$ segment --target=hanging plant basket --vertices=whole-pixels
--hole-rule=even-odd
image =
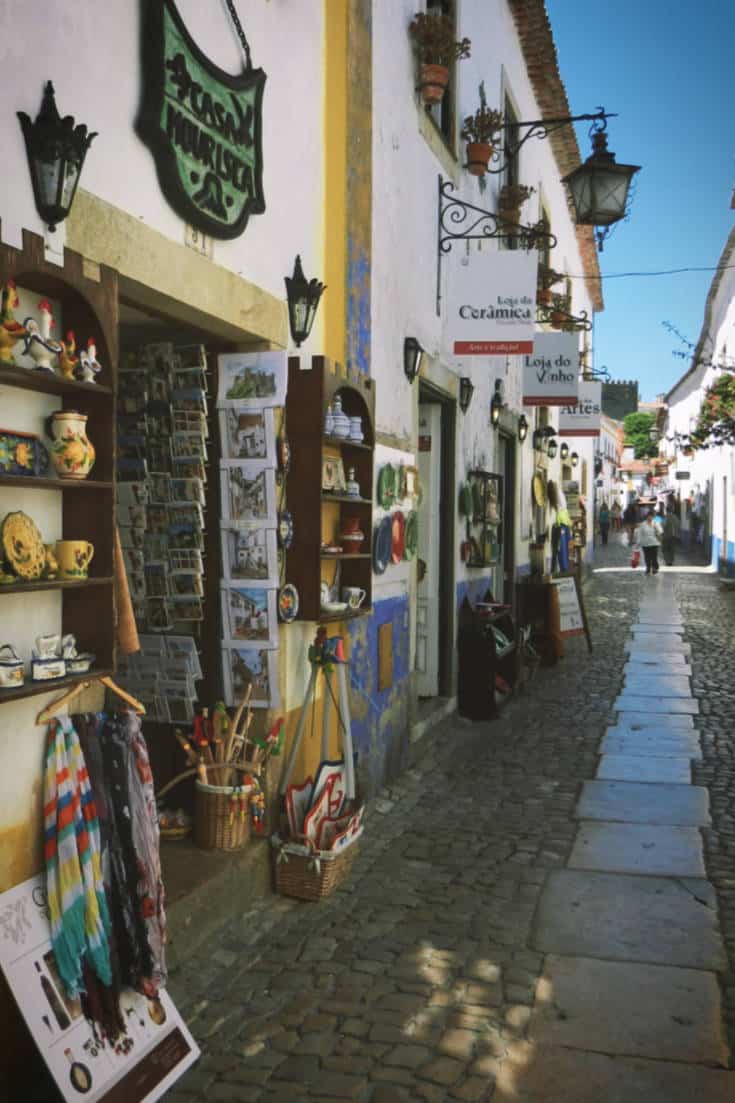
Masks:
[[[422,63],[420,87],[423,102],[431,106],[441,102],[449,80],[449,68],[438,64]]]
[[[473,143],[467,143],[466,149],[467,157],[467,169],[470,174],[480,177],[485,175],[488,169],[489,163],[493,153],[493,145],[485,142],[475,142]]]

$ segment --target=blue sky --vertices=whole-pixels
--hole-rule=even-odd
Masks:
[[[735,217],[729,203],[735,184],[735,143],[732,125],[732,46],[735,29],[735,7],[730,0],[593,0],[546,0],[571,114],[592,113],[600,104],[620,117],[608,120],[608,142],[618,162],[640,165],[629,221],[619,224],[605,243],[600,259],[601,275],[716,266]],[[647,401],[668,390],[689,365],[671,353],[685,348],[661,323],[670,322],[690,341],[697,342],[702,325],[705,302],[714,271],[652,277],[603,278],[604,311],[596,316],[594,334],[595,364],[605,365],[616,379],[638,379],[641,398]],[[588,124],[576,124],[582,158],[589,156]]]

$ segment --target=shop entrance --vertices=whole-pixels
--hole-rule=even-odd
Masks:
[[[422,495],[418,511],[418,573],[416,651],[415,663],[418,698],[450,697],[451,693],[452,659],[453,651],[452,620],[453,571],[452,540],[454,468],[454,425],[456,404],[447,394],[423,382],[419,394],[419,443],[418,464]]]
[[[493,593],[496,600],[500,600],[512,606],[514,600],[515,586],[515,513],[514,509],[515,497],[515,443],[513,437],[501,433],[499,440],[498,455],[498,472],[503,478],[502,546],[501,561],[493,572]]]

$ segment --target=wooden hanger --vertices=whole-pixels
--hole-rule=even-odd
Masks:
[[[116,684],[108,675],[94,679],[83,681],[74,686],[59,698],[50,704],[39,713],[36,719],[36,724],[42,724],[48,721],[65,705],[69,703],[95,682],[101,684],[125,701],[138,715],[145,715],[146,710],[143,704]]]

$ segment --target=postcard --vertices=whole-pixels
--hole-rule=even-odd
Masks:
[[[278,645],[278,628],[276,608],[276,590],[242,586],[228,586],[222,585],[221,589],[223,637],[243,646],[253,646],[271,644]]]
[[[222,459],[262,460],[275,467],[275,441],[273,409],[255,410],[233,406],[219,411],[220,440]]]
[[[225,579],[239,582],[247,582],[250,587],[264,588],[278,584],[278,568],[276,530],[257,527],[233,529],[222,527],[221,535],[223,566],[223,575]]]
[[[267,351],[254,353],[229,353],[218,356],[218,407],[223,408],[230,406],[247,406],[251,408],[261,408],[285,405],[287,384],[288,354],[284,351]]]
[[[243,699],[248,686],[252,685],[250,704],[253,708],[278,707],[280,701],[277,671],[277,649],[250,649],[234,646],[224,646],[222,650],[223,664],[223,676],[225,691],[225,704],[230,707],[238,705]]]
[[[173,660],[185,659],[190,672],[196,680],[203,676],[196,642],[193,637],[184,635],[171,635],[166,637],[165,644],[167,656]]]
[[[275,480],[275,470],[259,462],[230,460],[221,462],[221,495],[223,520],[236,523],[268,523],[275,524],[277,514]]]

